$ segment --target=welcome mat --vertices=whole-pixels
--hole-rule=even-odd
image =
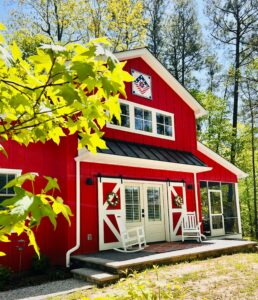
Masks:
[[[144,250],[144,252],[151,252],[160,253],[174,251],[182,250],[192,248],[203,246],[207,245],[209,243],[201,243],[195,242],[197,243],[191,242],[167,242],[165,243],[157,243],[148,245]]]

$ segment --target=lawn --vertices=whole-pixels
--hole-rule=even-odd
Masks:
[[[188,263],[187,262],[174,265],[158,267],[154,266],[152,269],[148,269],[143,272],[135,273],[129,275],[116,284],[101,288],[96,288],[78,293],[73,293],[66,296],[51,298],[51,300],[56,299],[68,300],[77,299],[133,299],[223,299],[258,299],[258,253],[248,253],[246,254],[238,254]]]

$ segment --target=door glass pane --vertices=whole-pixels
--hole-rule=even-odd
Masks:
[[[125,189],[125,194],[126,214],[126,221],[129,222],[139,222],[141,221],[140,216],[140,187],[127,186]]]
[[[200,184],[200,189],[202,208],[202,221],[204,233],[205,235],[210,236],[211,234],[210,225],[210,221],[208,199],[208,193],[207,182],[205,181],[201,181]]]
[[[239,232],[238,225],[237,211],[236,206],[235,189],[234,184],[230,183],[221,183],[222,196],[223,202],[223,208],[224,220],[225,230],[226,234],[234,234]]]
[[[147,190],[147,195],[148,213],[148,219],[152,221],[160,221],[161,219],[161,205],[160,200],[161,202],[160,195],[160,188],[158,187],[148,187]]]
[[[220,192],[210,192],[211,211],[212,214],[218,214],[222,213],[221,206],[221,201],[220,194],[221,196]]]
[[[215,229],[223,229],[223,226],[222,215],[215,215],[217,216],[212,216],[212,228]]]

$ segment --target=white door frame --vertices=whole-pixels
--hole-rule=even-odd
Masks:
[[[165,240],[170,242],[171,238],[170,235],[171,217],[165,211],[169,211],[169,207],[167,194],[167,182],[161,181],[151,181],[124,179],[118,178],[98,177],[98,207],[99,245],[99,250],[106,250],[115,248],[120,246],[121,242],[105,243],[104,234],[104,222],[118,239],[119,233],[113,224],[109,221],[108,215],[121,215],[125,223],[125,195],[124,193],[125,189],[125,185],[138,185],[142,184],[151,185],[158,185],[162,186],[162,190],[163,196],[161,200],[163,200],[163,213],[165,232]],[[113,190],[113,193],[120,189],[120,195],[121,209],[107,209],[108,206],[107,203],[103,203],[104,201],[103,188],[103,183],[112,183],[116,184]]]
[[[168,216],[170,232],[170,241],[174,241],[181,240],[181,236],[177,235],[177,233],[182,223],[183,218],[187,210],[186,194],[185,185],[183,182],[170,182],[169,181],[167,190],[168,192],[168,208],[169,216]],[[181,208],[173,208],[172,205],[172,199],[171,195],[172,193],[175,197],[176,196],[178,195],[174,187],[180,187],[182,188],[182,192],[183,204]],[[173,214],[176,213],[181,213],[181,215],[174,229],[173,218]]]
[[[218,236],[225,235],[225,231],[224,218],[223,209],[222,192],[221,190],[212,189],[208,189],[208,202],[209,206],[210,224],[211,236]],[[220,195],[220,201],[221,209],[221,213],[217,214],[212,214],[211,205],[211,196],[210,198],[211,193],[219,193]],[[222,224],[223,228],[219,229],[213,229],[212,217],[214,216],[221,216],[222,218]]]

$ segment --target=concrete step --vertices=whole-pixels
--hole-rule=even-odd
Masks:
[[[116,268],[109,266],[110,265],[108,264],[113,262],[113,260],[105,259],[106,258],[93,257],[85,255],[74,255],[76,256],[71,256],[71,264],[72,268],[77,268],[84,267],[89,268],[96,269],[109,272],[115,274],[117,273]]]
[[[104,271],[88,268],[79,268],[71,270],[72,273],[75,278],[84,280],[88,282],[93,283],[100,287],[111,283],[116,281],[119,279],[119,275],[111,274],[112,273],[102,272]]]

